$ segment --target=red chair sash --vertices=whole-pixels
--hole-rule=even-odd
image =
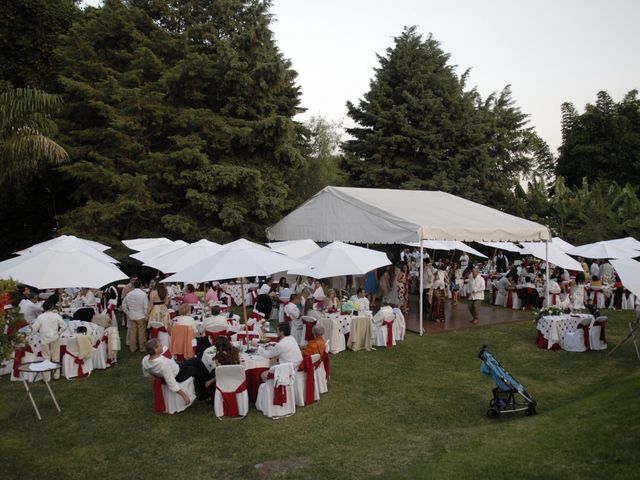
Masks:
[[[298,371],[306,373],[305,386],[305,405],[309,405],[313,403],[315,398],[315,371],[313,363],[311,360],[311,356],[305,356],[303,360],[298,369]]]
[[[71,352],[65,347],[67,346],[61,346],[61,352],[60,354],[61,358],[66,354],[70,355],[74,360],[74,362],[77,366],[77,374],[79,377],[83,377],[84,375],[83,367],[84,363],[84,359],[83,359]]]
[[[308,320],[303,320],[303,321],[305,328],[305,341],[309,341],[313,340],[314,336],[313,335],[313,327],[316,323],[314,319],[314,321]]]
[[[507,301],[506,308],[513,308],[513,299],[514,291],[509,289],[507,297]]]
[[[154,413],[161,413],[165,411],[166,407],[162,390],[162,385],[165,384],[164,378],[156,376],[154,376],[153,386],[154,404]]]
[[[26,353],[33,353],[31,346],[27,346],[26,348],[16,349],[14,355],[13,371],[13,375],[16,379],[20,377],[20,373],[19,368]]]
[[[559,302],[559,294],[557,293],[551,293],[552,301],[552,305],[557,305]]]
[[[388,347],[392,347],[393,345],[393,326],[394,322],[395,321],[392,320],[388,321],[383,321],[383,323],[387,328],[387,339],[386,346]]]
[[[599,290],[593,290],[593,304],[597,306],[598,302],[599,294],[600,293]]]
[[[163,326],[161,327],[152,327],[150,332],[151,338],[158,338],[160,332],[167,332],[166,328]]]
[[[241,393],[247,390],[247,384],[245,379],[238,387],[235,391],[231,392],[227,392],[223,391],[216,385],[216,390],[219,391],[222,396],[223,404],[223,412],[224,416],[236,417],[240,415],[239,412],[239,408],[237,400],[237,394]]]
[[[274,382],[274,388],[273,405],[279,406],[283,406],[287,401],[287,393],[286,386],[282,385],[276,387]],[[273,373],[269,373],[267,377],[269,379],[274,379]]]
[[[577,328],[583,330],[583,336],[584,344],[586,351],[590,351],[589,330],[589,325],[585,324],[578,324]]]

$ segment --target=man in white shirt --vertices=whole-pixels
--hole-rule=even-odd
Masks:
[[[146,331],[146,322],[148,311],[148,296],[140,287],[140,280],[135,278],[134,289],[127,294],[122,303],[122,311],[127,315],[129,320],[128,341],[129,347],[131,352],[136,352],[136,342],[141,352],[145,353]]]
[[[359,312],[366,311],[370,310],[370,304],[368,299],[366,296],[363,288],[358,288],[356,295],[351,296],[350,300],[353,304],[357,306]]]
[[[435,270],[429,258],[424,259],[423,273],[423,277],[422,281],[423,285],[423,295],[424,309],[425,313],[429,313],[431,302],[431,289],[433,282],[433,278]]]
[[[597,260],[594,260],[590,267],[590,275],[592,279],[594,276],[598,279],[600,279],[600,268],[599,264]]]
[[[55,304],[52,300],[48,299],[43,304],[44,313],[40,314],[32,325],[31,335],[39,333],[41,341],[41,353],[44,358],[56,362],[60,362],[60,355],[59,332],[68,328],[61,316],[54,310]],[[59,378],[60,374],[59,369],[54,372],[54,378]]]
[[[208,328],[214,329],[222,327],[226,329],[228,325],[227,318],[220,314],[220,310],[219,306],[215,305],[211,309],[211,316],[206,317],[203,321],[203,329],[205,330]]]
[[[278,335],[279,341],[275,346],[268,349],[260,346],[258,350],[258,354],[266,358],[276,358],[279,363],[292,363],[295,369],[297,369],[303,358],[302,353],[298,344],[295,339],[291,336],[291,326],[287,323],[281,323],[278,327]],[[264,371],[261,375],[263,382],[266,381],[268,375],[268,371]]]
[[[460,268],[462,269],[463,273],[463,275],[469,264],[469,256],[465,253],[463,252],[459,259]]]
[[[43,312],[43,308],[37,301],[37,295],[33,293],[29,293],[29,297],[24,299],[20,301],[19,306],[20,312],[24,318],[30,325],[34,323],[37,317]]]
[[[301,297],[297,294],[292,294],[289,303],[286,304],[284,308],[284,319],[289,321],[293,338],[295,339],[297,343],[301,343],[303,336],[303,324],[301,316]]]
[[[185,381],[190,377],[194,377],[194,384],[197,397],[204,400],[208,397],[205,384],[211,377],[211,376],[201,360],[195,357],[177,364],[173,358],[169,358],[162,354],[164,349],[161,341],[156,338],[148,341],[145,346],[147,355],[143,358],[142,363],[143,375],[147,377],[154,376],[163,378],[168,388],[172,391],[180,395],[186,404],[190,403],[190,399],[185,391],[181,389],[179,383]]]
[[[470,305],[469,306],[469,310],[472,316],[471,323],[475,325],[479,324],[479,307],[484,299],[484,292],[486,287],[484,278],[480,275],[478,267],[474,267],[468,284]]]

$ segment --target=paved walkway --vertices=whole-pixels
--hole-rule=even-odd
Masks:
[[[471,318],[469,311],[469,303],[465,301],[460,302],[453,307],[451,300],[446,300],[445,315],[445,320],[444,324],[427,320],[426,314],[423,322],[423,326],[427,332],[434,332],[446,330],[453,330],[467,328],[473,326],[469,323]],[[532,312],[482,305],[480,308],[480,325],[495,324],[521,321],[528,320],[532,320]],[[405,319],[406,327],[408,331],[419,332],[419,308],[418,295],[410,295],[409,314]]]

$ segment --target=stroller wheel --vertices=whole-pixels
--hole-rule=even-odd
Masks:
[[[489,403],[489,406],[493,408],[494,407],[497,405],[496,400],[492,398]]]
[[[526,409],[524,413],[526,417],[527,416],[532,416],[536,414],[535,408],[532,408],[530,407]]]
[[[499,411],[493,408],[490,408],[486,413],[487,417],[492,418],[497,418],[499,415]]]

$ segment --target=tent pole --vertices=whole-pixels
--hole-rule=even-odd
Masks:
[[[423,334],[423,284],[424,254],[423,249],[422,240],[420,240],[420,268],[419,291],[419,304],[420,332],[420,336],[424,335]]]
[[[549,293],[550,271],[549,256],[548,252],[549,240],[545,240],[545,251],[546,273],[546,284],[545,291],[546,305],[549,306]]]

